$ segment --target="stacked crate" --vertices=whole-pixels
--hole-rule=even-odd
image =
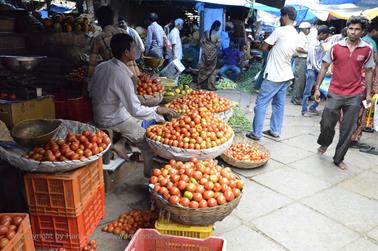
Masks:
[[[105,198],[102,158],[90,164],[70,172],[59,174],[28,174],[24,176],[27,200],[35,243],[36,247],[44,249],[54,249],[63,247],[68,251],[74,251],[79,250],[86,245],[100,220],[104,217],[105,211]]]

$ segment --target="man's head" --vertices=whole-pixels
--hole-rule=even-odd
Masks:
[[[283,7],[281,10],[281,15],[280,20],[281,26],[284,26],[293,23],[297,15],[296,11],[294,7]]]
[[[110,45],[113,56],[123,62],[128,62],[134,60],[135,60],[135,44],[133,39],[130,35],[122,33],[120,33],[115,35],[111,38]]]
[[[127,29],[127,22],[125,17],[124,16],[120,16],[118,19],[118,23],[119,27],[124,28],[122,29]]]
[[[378,38],[378,21],[370,23],[368,30],[368,32],[371,37]]]
[[[99,24],[103,29],[105,26],[112,25],[113,25],[114,21],[113,22],[114,16],[114,14],[112,10],[109,6],[102,6],[98,8],[95,13],[95,17],[97,18]]]
[[[180,18],[179,18],[175,20],[174,23],[176,28],[180,30],[182,29],[184,24],[184,20]]]
[[[158,18],[158,15],[155,13],[150,13],[149,19],[151,23],[156,22],[157,22]]]
[[[302,22],[299,26],[299,27],[304,34],[307,35],[310,33],[311,25],[309,22]]]
[[[320,25],[318,28],[318,40],[321,41],[325,40],[330,34],[330,30],[327,25]]]
[[[349,40],[351,41],[355,41],[359,39],[363,36],[364,32],[366,29],[368,25],[368,19],[364,18],[366,17],[358,16],[353,16],[348,19],[346,24],[347,30],[347,35]]]

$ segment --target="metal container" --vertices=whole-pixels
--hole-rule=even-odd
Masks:
[[[152,68],[157,68],[164,64],[165,59],[161,58],[147,57],[143,57],[143,60],[146,65]]]
[[[0,56],[2,58],[2,62],[4,66],[8,68],[10,70],[16,73],[24,73],[29,72],[35,69],[35,68],[42,60],[46,58],[45,56]]]
[[[19,123],[13,128],[11,132],[13,137],[17,143],[23,146],[28,147],[32,147],[45,144],[50,139],[55,135],[59,128],[62,123],[60,120],[38,119],[34,119],[32,120],[25,120]]]

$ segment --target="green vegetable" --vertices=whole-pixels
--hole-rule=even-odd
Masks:
[[[246,130],[246,131],[251,129],[251,123],[250,119],[252,118],[248,118],[245,116],[245,112],[243,111],[238,107],[234,107],[233,110],[233,114],[229,120],[228,119],[228,124],[234,129],[239,129]]]
[[[193,79],[191,75],[189,74],[183,74],[181,75],[180,76],[178,82],[178,84],[182,86],[189,85],[191,82],[192,84]]]
[[[238,82],[238,89],[242,92],[248,93],[252,94],[257,92],[256,91],[254,88],[255,79],[254,79],[256,75],[261,69],[261,64],[255,63],[257,64],[253,64],[248,70],[248,71],[242,73],[240,78]]]
[[[217,89],[221,89],[225,90],[230,89],[235,89],[237,86],[237,84],[231,80],[226,78],[222,78],[224,77],[220,78],[221,79],[217,81],[216,85]]]

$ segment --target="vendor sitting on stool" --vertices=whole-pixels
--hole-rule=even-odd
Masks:
[[[239,75],[241,71],[239,67],[238,68],[238,63],[240,60],[241,55],[239,50],[236,48],[236,44],[234,40],[233,39],[230,43],[230,47],[225,49],[223,53],[224,64],[219,71],[219,74],[224,77],[232,80],[235,81]],[[231,74],[228,73],[231,72]],[[229,74],[230,76],[227,75]]]
[[[137,146],[141,150],[144,161],[144,174],[146,178],[151,175],[153,155],[145,139],[145,130],[141,125],[143,120],[149,120],[154,119],[159,122],[165,121],[163,115],[176,116],[176,112],[171,109],[163,107],[148,107],[141,105],[134,88],[134,84],[137,80],[126,65],[130,61],[135,60],[135,44],[132,37],[126,34],[117,34],[112,37],[110,44],[113,58],[97,66],[89,87],[89,91],[92,98],[92,102],[94,115],[94,121],[98,127],[107,128],[121,132],[122,138],[118,142],[114,144],[113,149],[118,153],[121,158],[127,159],[127,154],[125,146],[127,140]]]

